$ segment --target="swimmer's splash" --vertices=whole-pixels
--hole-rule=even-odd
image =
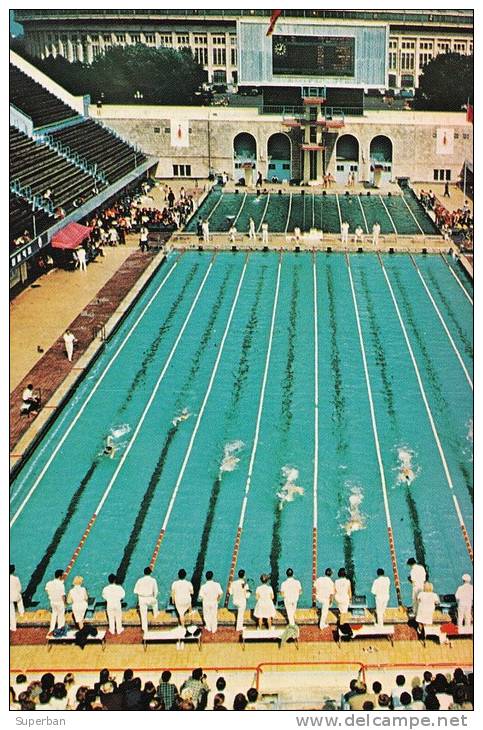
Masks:
[[[223,458],[220,467],[220,473],[233,471],[237,468],[240,458],[236,455],[245,445],[243,441],[239,440],[236,440],[225,444]]]
[[[405,446],[397,448],[398,463],[397,470],[397,482],[400,484],[404,483],[411,484],[419,474],[420,468],[414,465],[413,460],[415,456],[415,452]]]
[[[305,490],[301,487],[296,485],[295,482],[299,476],[299,471],[294,466],[286,465],[281,468],[283,478],[286,480],[276,496],[279,498],[279,509],[283,509],[284,503],[293,502],[296,495],[303,495]]]
[[[187,408],[184,408],[179,415],[175,416],[172,421],[173,426],[175,426],[175,427],[180,423],[187,420],[192,414],[189,412]]]
[[[348,507],[349,519],[344,523],[341,526],[345,533],[349,536],[354,532],[362,530],[366,528],[366,516],[361,512],[361,507],[364,497],[362,487],[356,486],[351,486],[351,493],[349,497],[349,503]],[[351,484],[346,482],[348,487]]]

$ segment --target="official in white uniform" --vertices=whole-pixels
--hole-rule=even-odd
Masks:
[[[473,589],[471,582],[471,578],[469,574],[464,574],[462,577],[463,582],[456,591],[455,595],[457,602],[457,624],[459,629],[466,627],[470,627],[472,624]]]
[[[427,577],[426,570],[424,566],[417,563],[414,558],[408,558],[407,564],[410,568],[409,580],[412,585],[412,605],[413,613],[416,613],[418,606],[417,598],[420,591],[422,591]]]
[[[157,599],[158,593],[158,588],[156,580],[151,575],[152,571],[150,567],[144,568],[144,576],[137,581],[133,591],[138,597],[138,602],[141,621],[141,625],[143,633],[148,632],[148,609],[151,608],[153,613],[153,618],[156,618],[158,611],[158,603]]]
[[[171,597],[178,614],[180,625],[184,627],[185,621],[185,614],[189,611],[191,611],[191,602],[194,589],[192,583],[186,579],[186,572],[183,568],[178,571],[178,580],[173,582],[171,588]]]
[[[51,618],[49,632],[51,634],[56,627],[61,628],[65,625],[65,589],[63,575],[63,570],[55,570],[55,578],[47,582],[45,589],[51,605]]]
[[[377,571],[377,577],[373,582],[371,590],[372,594],[375,596],[376,612],[377,625],[382,626],[384,622],[384,614],[389,601],[390,589],[390,581],[389,577],[385,576],[383,568],[379,568]]]
[[[262,244],[268,245],[269,240],[268,237],[268,223],[264,222],[261,227],[262,233]]]
[[[72,605],[72,615],[79,629],[83,629],[85,616],[88,606],[88,594],[86,589],[83,585],[83,576],[75,576],[73,580],[73,586],[67,596],[67,603]]]
[[[15,565],[10,563],[10,592],[9,596],[10,606],[10,630],[15,632],[17,627],[16,620],[16,608],[20,616],[24,614],[24,608],[22,594],[22,588],[20,580],[15,574]]]
[[[232,225],[229,230],[229,239],[232,244],[234,244],[235,243],[237,230],[235,226],[233,225]]]
[[[81,245],[77,251],[77,256],[79,263],[79,267],[80,271],[86,271],[86,251]]]
[[[354,242],[355,244],[359,243],[363,243],[363,231],[362,226],[358,225],[355,230]]]
[[[379,241],[379,237],[381,228],[380,229],[380,224],[376,222],[373,226],[372,231],[372,242],[374,246],[378,246],[377,245]]]
[[[103,589],[102,596],[106,603],[106,608],[109,625],[109,632],[112,634],[121,634],[124,630],[122,624],[122,601],[125,596],[125,589],[118,583],[116,574],[110,574],[108,577],[108,584]]]
[[[294,574],[293,569],[289,568],[286,572],[287,577],[280,587],[280,592],[284,601],[288,622],[291,626],[296,624],[295,619],[295,612],[299,598],[302,592],[302,588],[301,584],[297,579],[293,577]]]
[[[345,221],[341,224],[341,241],[342,245],[348,245],[349,223]]]
[[[202,226],[203,240],[205,244],[209,244],[209,223],[207,219],[203,220]]]
[[[217,582],[213,580],[213,571],[206,571],[206,582],[200,587],[199,596],[202,602],[203,608],[203,616],[206,629],[211,633],[215,633],[217,630],[217,618],[218,604],[223,592],[221,585]]]
[[[256,231],[254,219],[250,216],[249,223],[249,239],[252,240],[256,240]]]
[[[424,626],[433,624],[433,618],[436,605],[439,601],[439,597],[433,590],[433,585],[429,582],[425,582],[422,590],[418,592],[417,603],[416,622],[424,627]]]
[[[243,630],[244,614],[247,603],[247,599],[250,593],[245,577],[245,571],[242,569],[238,571],[238,579],[232,582],[229,589],[229,593],[233,600],[233,604],[237,610],[236,629],[239,632]]]
[[[341,613],[347,613],[352,595],[352,589],[350,581],[347,577],[345,568],[340,568],[338,572],[338,577],[335,582],[335,600]]]
[[[72,360],[74,347],[74,343],[78,341],[77,340],[71,331],[67,330],[63,336],[67,357],[70,363]]]
[[[327,617],[330,606],[335,594],[335,586],[331,576],[332,576],[332,570],[328,567],[325,571],[325,575],[318,577],[314,583],[316,601],[320,603],[321,609],[319,627],[321,630],[328,627]]]

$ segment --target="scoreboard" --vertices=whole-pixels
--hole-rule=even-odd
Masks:
[[[304,77],[312,76],[323,77],[353,77],[355,72],[355,37],[333,36],[274,35],[272,39],[272,53],[273,75],[292,75]]]

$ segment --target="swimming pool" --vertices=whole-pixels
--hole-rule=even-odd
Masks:
[[[11,484],[11,558],[21,579],[27,604],[47,605],[43,586],[57,568],[69,568],[68,586],[74,575],[83,574],[89,594],[99,596],[110,571],[121,574],[129,606],[134,604],[133,585],[146,565],[152,564],[164,604],[179,567],[185,567],[197,588],[208,568],[226,588],[230,571],[243,566],[255,584],[265,570],[277,586],[290,566],[304,585],[302,605],[310,606],[312,573],[346,565],[359,594],[368,594],[378,566],[392,577],[391,605],[397,605],[396,580],[403,604],[411,601],[405,561],[413,555],[427,564],[437,592],[453,593],[463,572],[471,570],[473,487],[472,458],[473,341],[471,287],[451,261],[440,256],[304,253],[240,253],[172,252]],[[102,452],[109,433],[117,447],[113,459]]]
[[[309,192],[287,192],[280,194],[275,191],[262,195],[240,191],[234,193],[224,192],[222,188],[215,187],[204,200],[183,230],[187,233],[196,233],[198,218],[208,219],[211,232],[227,232],[233,224],[238,232],[248,232],[250,217],[254,220],[256,230],[260,230],[262,223],[267,222],[270,232],[280,233],[293,232],[297,226],[303,233],[315,228],[329,234],[340,234],[342,222],[347,221],[352,234],[359,225],[365,235],[371,234],[373,225],[379,223],[382,235],[440,235],[435,225],[410,189],[405,190],[398,194],[379,195],[374,191],[364,194],[316,194]]]

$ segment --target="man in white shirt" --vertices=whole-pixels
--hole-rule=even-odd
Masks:
[[[419,565],[414,558],[408,558],[407,564],[410,568],[409,580],[412,585],[412,609],[415,615],[416,614],[418,605],[417,601],[417,597],[420,591],[423,590],[424,584],[426,580],[426,570],[423,565]]]
[[[380,225],[377,221],[373,226],[372,231],[372,242],[374,246],[377,246],[379,241],[379,236],[381,228],[380,229]]]
[[[384,622],[384,614],[389,601],[390,585],[390,581],[389,577],[385,576],[383,568],[377,568],[377,577],[372,584],[371,593],[375,596],[376,612],[377,625],[382,626]]]
[[[238,572],[238,579],[232,582],[229,589],[229,593],[237,610],[236,631],[242,631],[243,629],[244,613],[246,609],[247,599],[250,594],[248,586],[245,580],[245,571],[241,569]]]
[[[348,245],[349,223],[345,221],[341,224],[341,241],[342,245]]]
[[[256,239],[256,231],[254,219],[250,216],[249,223],[249,239],[255,241]]]
[[[179,617],[180,626],[185,626],[185,614],[189,611],[191,611],[191,597],[194,591],[192,583],[186,579],[186,572],[183,568],[178,571],[178,580],[173,582],[171,588],[171,597]]]
[[[61,628],[65,625],[65,590],[63,572],[61,569],[55,571],[55,578],[47,582],[45,589],[50,601],[51,607],[51,618],[49,632],[51,634],[56,627]]]
[[[141,625],[143,633],[148,632],[148,609],[151,607],[153,614],[153,618],[156,618],[158,611],[158,603],[157,599],[158,593],[158,588],[156,580],[151,575],[152,571],[150,567],[144,568],[144,576],[137,580],[133,591],[138,597],[138,602],[141,621]]]
[[[363,244],[363,231],[362,226],[358,225],[355,230],[355,234],[354,241],[355,244],[359,243]]]
[[[213,571],[206,571],[206,582],[200,587],[199,596],[202,602],[203,608],[203,616],[206,629],[212,633],[217,632],[217,619],[218,603],[223,593],[223,591],[220,584],[213,580]]]
[[[268,236],[268,223],[264,222],[261,227],[262,233],[262,244],[267,245],[269,241]]]
[[[298,601],[302,591],[301,583],[293,577],[294,573],[290,567],[286,572],[287,577],[280,587],[280,592],[284,601],[284,603],[287,615],[288,623],[291,626],[295,625],[295,613]]]
[[[77,340],[72,332],[68,329],[63,336],[66,352],[69,362],[73,361],[72,360],[73,354],[74,344]]]
[[[462,629],[464,626],[469,628],[472,624],[473,587],[471,583],[471,578],[469,574],[464,574],[462,577],[463,582],[456,591],[455,595],[457,602],[457,621],[458,629]]]
[[[10,630],[15,632],[17,627],[16,620],[16,606],[19,614],[23,616],[24,612],[23,600],[21,591],[22,591],[20,580],[15,574],[15,565],[10,563],[10,593],[9,597],[10,605]]]
[[[28,384],[26,388],[23,391],[22,396],[22,400],[21,413],[26,414],[32,413],[36,414],[38,412],[40,403],[39,401],[39,397],[34,395],[33,388],[33,384]]]
[[[102,596],[106,603],[106,608],[109,624],[109,632],[112,634],[121,634],[124,630],[122,626],[122,600],[125,596],[125,592],[123,588],[118,582],[115,574],[110,574],[108,578],[108,585],[105,586],[102,592]]]
[[[76,252],[79,263],[79,270],[82,271],[86,271],[86,251],[84,247],[80,246],[77,250]]]
[[[203,241],[205,244],[209,244],[209,223],[207,219],[203,220],[202,227]]]
[[[321,630],[328,627],[327,617],[330,606],[335,594],[335,586],[331,577],[332,575],[332,570],[328,567],[325,571],[325,575],[318,577],[314,583],[316,601],[320,603],[321,609],[319,627]]]

